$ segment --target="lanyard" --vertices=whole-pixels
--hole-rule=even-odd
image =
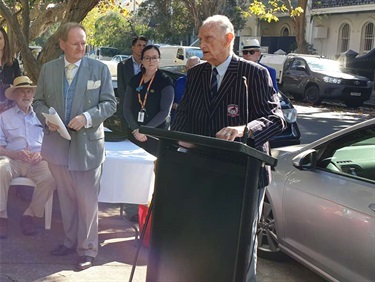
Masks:
[[[142,102],[140,93],[142,84],[143,84],[144,79],[144,75],[142,75],[142,78],[139,84],[138,91],[138,100],[141,106],[141,110],[144,110],[147,100],[150,88],[152,84],[156,73],[152,76],[152,77],[147,88],[145,96],[143,102]]]

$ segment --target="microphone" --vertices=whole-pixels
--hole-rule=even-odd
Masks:
[[[248,134],[249,128],[248,130],[249,114],[249,107],[248,102],[249,104],[248,91],[248,87],[247,78],[244,76],[242,76],[243,81],[245,86],[246,100],[246,123],[243,134],[244,138],[243,139],[245,144],[247,144]]]

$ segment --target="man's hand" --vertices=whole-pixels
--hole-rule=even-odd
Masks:
[[[12,159],[19,160],[23,161],[24,162],[30,163],[32,153],[26,150],[21,150],[19,151],[14,151],[8,156],[12,158]]]
[[[86,125],[87,121],[85,115],[81,114],[75,117],[69,122],[68,127],[73,130],[78,131],[83,127]]]
[[[21,150],[19,151],[15,151],[9,156],[13,159],[20,160],[27,163],[31,164],[35,164],[39,163],[42,159],[40,152],[31,152],[27,150]]]
[[[42,159],[41,153],[39,152],[35,152],[33,153],[29,153],[30,157],[29,163],[32,164],[38,164]]]
[[[59,126],[48,121],[46,123],[49,129],[49,131],[57,131],[59,128]]]
[[[232,141],[236,138],[244,136],[243,135],[243,134],[245,126],[237,126],[233,127],[226,127],[222,129],[216,133],[216,138],[226,140]]]

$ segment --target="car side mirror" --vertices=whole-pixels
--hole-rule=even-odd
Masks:
[[[176,57],[180,60],[184,60],[184,55],[181,54]]]
[[[293,166],[300,170],[313,170],[316,168],[317,154],[317,153],[315,149],[310,149],[308,150],[303,152],[299,154],[295,157],[293,159]]]
[[[307,72],[306,71],[306,67],[304,66],[300,66],[296,67],[296,70],[301,71]]]

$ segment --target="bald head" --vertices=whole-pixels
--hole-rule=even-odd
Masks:
[[[189,58],[186,63],[186,69],[188,70],[194,66],[200,63],[201,62],[200,58],[196,56],[193,56]]]

